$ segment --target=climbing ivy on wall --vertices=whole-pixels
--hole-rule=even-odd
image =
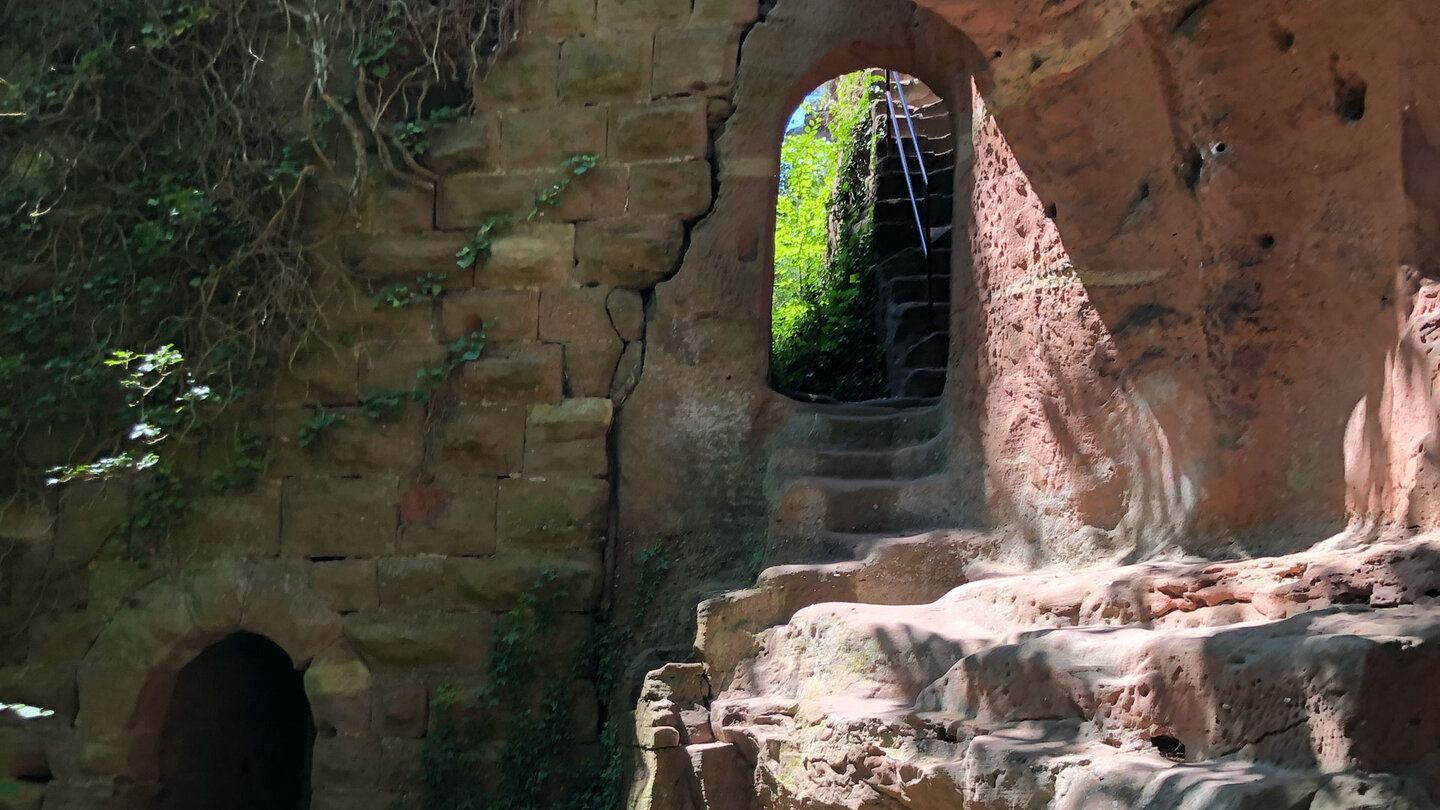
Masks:
[[[623,667],[633,653],[634,628],[643,625],[655,595],[670,566],[667,551],[658,544],[640,553],[635,561],[638,576],[627,622],[615,623],[602,613],[589,627],[589,635],[571,656],[557,656],[555,639],[567,593],[554,570],[544,570],[514,608],[499,616],[491,638],[489,680],[479,689],[464,691],[442,685],[431,702],[432,722],[422,744],[419,766],[409,789],[396,799],[397,810],[612,810],[620,806],[624,791],[625,749],[605,707]],[[592,757],[578,756],[572,707],[586,696],[577,692],[582,684],[592,684],[600,705],[600,744]]]
[[[319,243],[306,230],[306,215],[317,207],[345,209],[344,196],[363,194],[378,171],[394,182],[428,182],[433,178],[417,161],[434,126],[468,114],[474,83],[514,34],[524,0],[455,0],[442,4],[391,0],[57,0],[0,5],[0,160],[0,492],[87,478],[131,476],[147,510],[131,522],[153,532],[167,524],[184,488],[243,489],[263,467],[264,450],[230,407],[255,395],[318,323],[312,271]],[[172,448],[204,441],[209,469],[177,473]],[[321,180],[341,195],[323,196]]]
[[[876,296],[871,245],[875,134],[870,115],[877,78],[871,73],[853,73],[826,84],[807,98],[795,116],[804,120],[785,137],[782,148],[775,245],[775,271],[771,369],[774,383],[780,391],[852,401],[885,395],[883,355],[875,324]]]

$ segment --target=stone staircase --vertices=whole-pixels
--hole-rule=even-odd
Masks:
[[[815,563],[861,557],[880,538],[952,525],[946,510],[944,412],[938,404],[889,399],[875,403],[838,405],[802,404],[776,437],[767,473],[766,490],[771,519],[767,562],[772,564]]]
[[[886,351],[887,375],[893,397],[938,397],[945,384],[949,345],[950,268],[954,208],[955,154],[950,118],[945,105],[922,85],[911,80],[903,83],[916,137],[912,139],[909,126],[902,119],[898,143],[888,121],[877,148],[877,194],[874,223],[879,328]],[[929,180],[924,180],[916,160],[917,148]],[[924,227],[924,248],[916,214],[917,204]],[[907,187],[906,168],[912,181]]]

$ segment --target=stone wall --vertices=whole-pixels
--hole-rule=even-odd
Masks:
[[[431,697],[443,683],[464,690],[484,681],[495,617],[515,605],[544,570],[555,571],[566,596],[542,666],[564,671],[605,598],[615,470],[609,429],[645,364],[646,310],[651,287],[675,272],[692,223],[712,206],[711,132],[727,117],[741,35],[757,13],[754,0],[550,0],[531,14],[528,29],[477,90],[478,116],[436,132],[422,163],[440,176],[433,187],[379,184],[361,203],[361,225],[351,230],[321,204],[310,213],[315,234],[334,237],[331,265],[320,282],[325,317],[314,342],[277,384],[271,413],[257,420],[271,437],[272,459],[253,493],[198,503],[169,543],[134,550],[117,537],[131,496],[121,484],[74,484],[47,502],[7,507],[0,532],[9,545],[0,697],[54,709],[39,743],[32,731],[0,730],[0,763],[15,771],[22,750],[54,779],[23,783],[19,807],[67,808],[144,807],[156,784],[155,748],[176,672],[209,644],[240,630],[264,635],[284,648],[304,675],[318,731],[312,772],[315,810],[388,807],[393,792],[413,774]],[[463,365],[433,398],[378,422],[362,413],[361,399],[370,390],[411,390],[418,370],[444,364],[449,343],[483,326],[488,339],[480,360]],[[495,231],[492,257],[464,271],[454,257],[489,217],[523,213],[562,173],[563,160],[590,153],[600,161],[533,222]],[[594,757],[598,749],[597,697],[591,683],[575,683],[571,727],[562,731],[557,757]],[[441,296],[406,307],[372,306],[376,292],[428,273],[445,274]],[[344,419],[306,449],[296,440],[300,427],[321,410]]]
[[[436,133],[424,163],[440,175],[433,187],[378,187],[365,201],[362,227],[342,232],[319,206],[315,232],[336,235],[319,342],[285,374],[264,417],[276,454],[255,492],[202,503],[164,548],[128,549],[114,537],[133,495],[119,485],[72,485],[43,503],[6,505],[0,531],[6,543],[0,697],[54,708],[39,738],[0,728],[0,749],[30,808],[142,807],[154,785],[154,748],[176,672],[209,644],[241,630],[270,637],[303,669],[316,727],[315,808],[382,808],[411,770],[436,686],[483,679],[491,627],[545,568],[557,571],[569,597],[551,652],[565,656],[607,598],[622,608],[634,584],[636,553],[662,541],[676,560],[647,642],[686,645],[699,598],[750,581],[763,561],[768,514],[762,489],[770,442],[797,410],[767,386],[773,207],[781,130],[796,102],[817,83],[853,69],[880,65],[920,77],[948,101],[961,132],[976,87],[976,177],[957,170],[957,199],[974,199],[974,260],[956,255],[949,421],[953,501],[1024,542],[1007,548],[1027,564],[1297,547],[1346,524],[1404,530],[1434,526],[1435,365],[1425,344],[1434,315],[1436,115],[1435,15],[1424,0],[1142,2],[783,0],[761,7],[757,0],[549,0],[479,91],[479,116]],[[443,362],[447,344],[483,324],[489,344],[433,401],[377,423],[360,413],[366,391],[411,387],[417,370]],[[453,258],[489,217],[523,211],[573,153],[595,153],[600,163],[535,221],[497,233],[491,259],[468,271]],[[446,273],[441,297],[412,307],[373,309],[375,292],[428,272]],[[594,752],[597,698],[580,683],[567,753]],[[320,408],[346,418],[312,449],[297,446],[297,429]]]

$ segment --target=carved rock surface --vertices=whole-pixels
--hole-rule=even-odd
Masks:
[[[1440,697],[1431,686],[1440,653],[1440,537],[1225,563],[1161,562],[1078,573],[982,574],[929,605],[816,604],[798,611],[787,623],[755,634],[755,655],[738,664],[711,704],[711,728],[753,768],[754,780],[721,806],[780,808],[1114,808],[1431,807],[1440,799]]]

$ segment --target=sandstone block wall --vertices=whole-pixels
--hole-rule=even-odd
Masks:
[[[538,5],[525,33],[477,90],[478,116],[436,131],[422,163],[440,176],[431,188],[378,182],[361,203],[361,227],[347,229],[321,207],[311,214],[318,237],[334,237],[333,263],[320,283],[325,318],[309,348],[279,379],[268,414],[249,414],[271,439],[271,459],[254,491],[199,502],[167,543],[135,549],[120,537],[132,494],[121,484],[74,484],[42,503],[9,505],[0,522],[6,555],[0,691],[5,698],[54,709],[38,759],[54,780],[26,794],[48,808],[142,807],[154,786],[156,741],[176,672],[207,645],[241,629],[271,638],[302,668],[318,731],[313,766],[314,808],[381,808],[413,772],[431,698],[443,683],[470,689],[483,683],[496,615],[514,607],[543,570],[555,571],[566,614],[548,643],[549,667],[567,667],[605,595],[615,471],[610,435],[617,407],[628,399],[644,367],[649,290],[677,268],[692,225],[713,203],[710,137],[727,115],[741,36],[757,12],[756,0],[552,0]],[[412,390],[418,371],[445,364],[448,344],[482,327],[488,336],[481,358],[460,368],[435,396],[379,421],[366,417],[362,402],[368,392]],[[461,270],[455,255],[490,217],[523,214],[562,175],[561,162],[582,153],[599,162],[533,221],[495,231],[490,259]],[[574,727],[560,734],[575,756],[594,756],[599,725],[593,684],[577,683],[572,690]],[[441,295],[402,307],[371,303],[387,285],[410,284],[424,274],[443,274]],[[305,448],[296,436],[321,411],[343,419]]]

